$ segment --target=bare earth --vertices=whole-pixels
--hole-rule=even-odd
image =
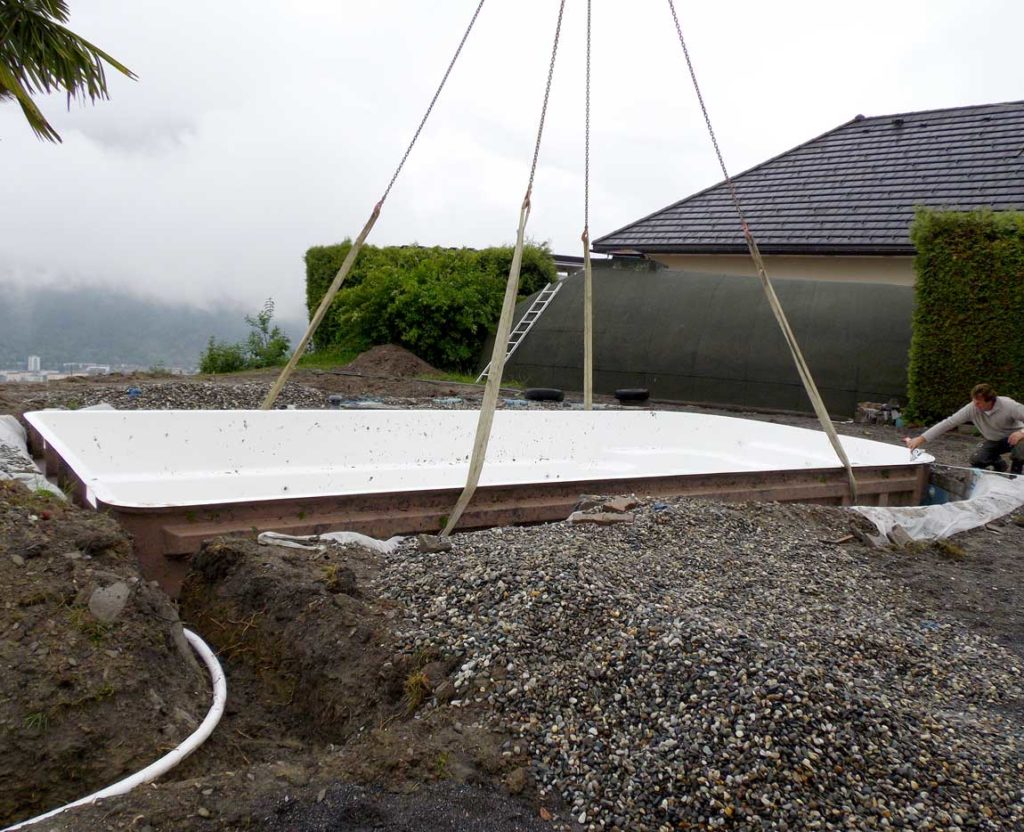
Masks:
[[[380,557],[360,547],[336,548],[321,554],[258,545],[244,537],[212,541],[197,557],[178,605],[140,579],[127,538],[112,520],[0,481],[0,580],[5,588],[0,616],[0,734],[3,738],[0,827],[24,819],[104,787],[149,763],[181,741],[204,717],[210,698],[207,677],[181,639],[181,621],[216,649],[227,673],[230,704],[209,742],[158,783],[57,817],[39,829],[496,830],[583,829],[556,794],[538,790],[526,749],[495,729],[486,704],[450,708],[457,659],[438,650],[411,652],[400,644],[401,604],[379,591]],[[854,540],[838,544],[847,556],[902,588],[897,602],[909,617],[968,629],[1024,658],[1024,513],[935,545],[873,550]],[[443,397],[478,402],[482,388],[414,377],[430,370],[398,352],[385,350],[332,372],[299,371],[292,383],[329,395],[385,397],[412,405]],[[35,385],[0,384],[0,413],[17,413],[66,399],[123,401],[130,386],[145,391],[170,379],[137,376]],[[797,538],[819,521],[822,540],[853,520],[837,508],[781,516]],[[964,465],[976,440],[951,435],[928,447],[941,463]],[[839,432],[896,443],[900,433],[890,426],[838,424]],[[96,615],[96,601],[113,585],[123,585],[128,600],[105,621]],[[188,385],[269,384],[272,374],[256,373],[241,377],[173,380]],[[816,427],[813,417],[730,414]],[[760,509],[751,503],[735,509],[754,521]],[[1024,716],[1016,705],[1007,714],[1020,731]]]

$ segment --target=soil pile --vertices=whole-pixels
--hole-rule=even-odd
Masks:
[[[388,376],[398,378],[404,378],[441,375],[440,371],[402,347],[390,344],[376,346],[362,353],[344,368],[348,370],[370,376]]]
[[[371,589],[379,574],[378,555],[355,547],[334,546],[321,553],[261,545],[240,537],[215,539],[194,557],[180,600],[183,618],[217,651],[228,676],[228,706],[223,720],[208,742],[162,782],[117,799],[66,813],[47,823],[50,830],[132,829],[140,817],[151,830],[216,829],[303,829],[336,828],[378,830],[547,830],[560,828],[541,821],[536,807],[494,787],[504,777],[511,792],[524,791],[523,754],[505,753],[506,737],[485,727],[478,711],[443,707],[454,691],[450,675],[460,659],[437,650],[400,651],[391,632],[406,611]]]
[[[150,763],[185,739],[199,724],[210,704],[209,684],[184,639],[176,611],[162,591],[142,581],[128,539],[111,518],[78,509],[47,493],[33,493],[17,482],[0,482],[0,579],[5,591],[0,613],[0,663],[0,743],[5,751],[0,758],[0,826],[30,817],[103,788]]]

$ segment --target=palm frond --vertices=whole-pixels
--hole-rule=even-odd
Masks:
[[[26,91],[4,63],[0,63],[0,98],[7,97],[14,97],[18,102],[30,126],[39,138],[55,142],[62,142],[61,138],[45,118]]]
[[[74,98],[109,98],[104,63],[134,80],[135,74],[111,56],[61,24],[68,19],[67,3],[63,0],[0,0],[0,96],[5,92],[17,98],[30,124],[37,134],[52,141],[60,139],[30,98],[33,93],[47,93],[60,89],[67,91],[68,106]]]

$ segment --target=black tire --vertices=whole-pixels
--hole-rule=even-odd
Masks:
[[[524,391],[524,396],[527,400],[534,401],[541,401],[562,402],[564,399],[564,391],[556,388],[529,388]]]
[[[649,390],[645,388],[624,388],[615,390],[614,395],[617,400],[621,402],[641,402],[649,399]]]

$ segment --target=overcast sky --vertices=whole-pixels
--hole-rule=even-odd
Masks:
[[[226,300],[256,310],[270,296],[285,317],[304,313],[304,250],[356,236],[392,176],[479,0],[71,0],[71,28],[131,67],[138,81],[110,74],[111,100],[67,109],[60,95],[38,101],[65,141],[59,146],[36,140],[15,103],[0,103],[0,283],[74,281],[130,287],[140,293],[207,304]],[[1019,0],[862,0],[858,3],[796,0],[675,3],[728,168],[735,174],[862,114],[873,115],[1024,99],[1020,54],[1024,6]],[[558,5],[557,0],[486,0],[474,31],[368,242],[485,246],[512,243],[530,165]],[[665,0],[594,0],[591,231],[594,239],[721,179]],[[560,253],[579,254],[583,218],[583,103],[585,0],[568,0],[528,233]]]

